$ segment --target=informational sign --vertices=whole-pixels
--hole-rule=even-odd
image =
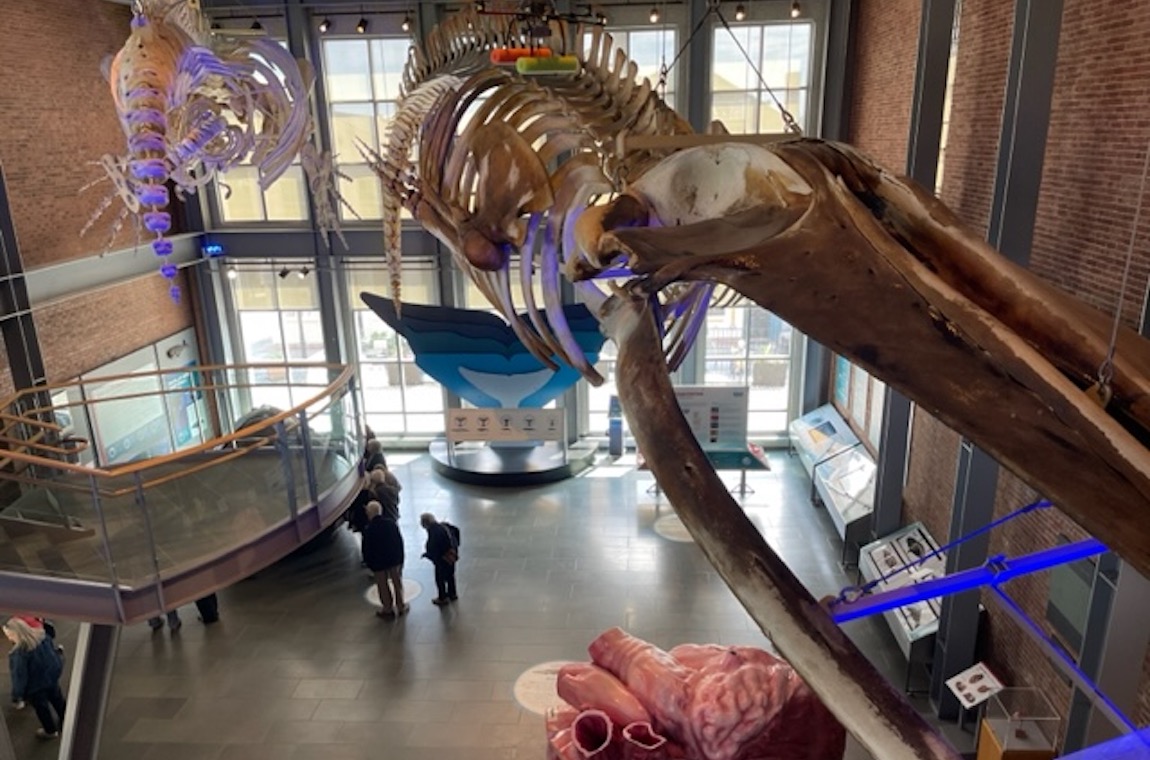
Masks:
[[[998,680],[985,664],[980,662],[946,681],[946,685],[959,700],[963,707],[968,709],[976,706],[1004,689],[1004,685]]]
[[[458,408],[447,410],[445,422],[446,437],[449,442],[474,441],[514,441],[543,440],[566,441],[565,412],[561,409],[519,408]]]
[[[746,446],[747,435],[749,390],[744,387],[676,386],[675,393],[681,409],[693,433],[703,448],[735,448],[742,449]]]

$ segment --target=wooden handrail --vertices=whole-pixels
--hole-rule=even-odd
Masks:
[[[104,377],[90,378],[83,382],[102,382],[158,374],[219,371],[256,368],[283,368],[287,369],[320,368],[341,370],[339,375],[320,392],[293,407],[226,435],[177,452],[109,468],[89,467],[9,450],[4,451],[4,459],[43,466],[88,477],[111,478],[128,476],[155,467],[172,463],[193,455],[203,453],[243,438],[250,439],[258,432],[285,420],[295,418],[298,414],[347,387],[352,377],[352,368],[346,365],[322,363],[307,363],[299,364],[282,363],[278,364],[209,365]],[[78,383],[70,382],[26,389],[3,400],[4,408],[9,408],[23,396],[47,391],[53,388],[71,387]],[[269,387],[265,386],[214,385],[210,387],[198,385],[166,390],[173,391],[232,389],[238,387]],[[261,445],[272,438],[266,436],[258,439]],[[163,393],[165,388],[152,393],[140,395],[156,395]],[[166,482],[171,476],[164,476],[159,482]],[[245,453],[249,447],[239,447]],[[39,424],[34,421],[24,421],[30,424]],[[37,411],[47,412],[50,408]],[[97,399],[103,401],[116,399]]]

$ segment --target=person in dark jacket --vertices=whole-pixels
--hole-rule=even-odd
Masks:
[[[429,512],[421,515],[420,522],[428,536],[423,557],[433,562],[438,596],[431,601],[440,607],[458,599],[456,589],[455,564],[458,558],[458,552],[450,533],[444,525],[438,522],[435,516]]]
[[[408,613],[410,605],[405,603],[402,576],[402,570],[405,557],[403,539],[396,520],[383,514],[381,503],[373,500],[366,505],[365,510],[368,516],[368,524],[363,533],[363,555],[365,564],[374,573],[382,607],[376,614],[380,617],[391,618]]]
[[[14,703],[26,702],[32,705],[42,726],[36,733],[38,737],[45,739],[57,738],[64,719],[66,703],[58,682],[63,670],[63,664],[51,637],[47,636],[42,628],[33,628],[20,618],[13,618],[3,625],[4,633],[13,645],[9,655],[9,667],[12,684],[12,698]]]

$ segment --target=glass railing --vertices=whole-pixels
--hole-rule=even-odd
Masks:
[[[263,364],[259,365],[186,367],[127,376],[85,378],[82,382],[34,388],[0,402],[0,571],[141,588],[238,549],[310,509],[327,509],[314,525],[330,525],[352,489],[361,449],[352,372],[348,367],[322,364]]]

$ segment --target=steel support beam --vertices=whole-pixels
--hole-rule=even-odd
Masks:
[[[1063,0],[1016,0],[1013,32],[993,198],[987,241],[1018,265],[1028,266],[1044,159],[1063,6]],[[961,707],[944,682],[974,663],[979,619],[977,593],[969,592],[943,601],[930,693],[940,719],[956,718]],[[1000,465],[965,439],[960,446],[958,483],[956,487],[950,537],[955,538],[987,525],[993,518],[993,508]],[[980,564],[987,559],[988,539],[981,538],[963,545],[948,557],[948,573]]]
[[[103,625],[84,623],[80,625],[68,696],[68,707],[63,726],[59,759],[64,760],[95,760],[98,756],[100,741],[121,627],[117,625]]]
[[[7,361],[15,389],[31,388],[46,382],[45,371],[36,329],[32,316],[27,284],[17,243],[3,169],[0,165],[0,334],[3,338],[7,355]]]
[[[907,174],[926,188],[933,188],[936,180],[944,113],[944,105],[955,20],[956,0],[923,0],[908,143]],[[902,525],[902,498],[905,484],[912,414],[911,402],[906,396],[888,386],[885,390],[876,477],[875,500],[872,529],[875,538],[887,535]]]

